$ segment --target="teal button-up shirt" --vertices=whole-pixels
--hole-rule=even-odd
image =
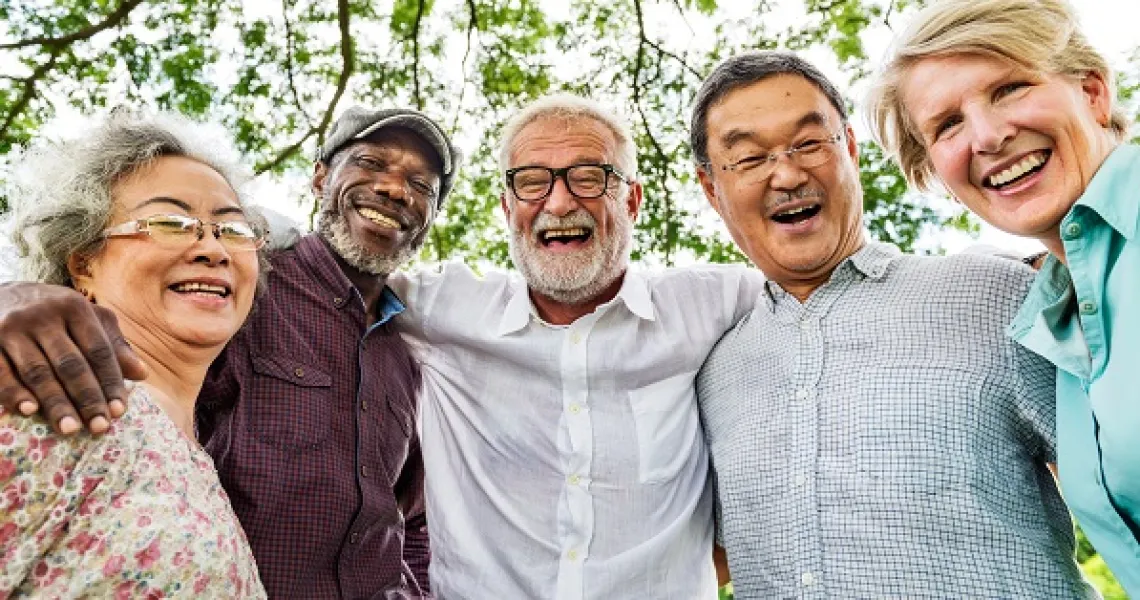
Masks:
[[[1112,152],[1060,225],[1068,267],[1050,255],[1010,328],[1010,335],[1018,342],[1057,365],[1057,433],[1058,465],[1063,493],[1084,531],[1126,590],[1133,596],[1140,596],[1140,374],[1140,220],[1140,146],[1122,145]]]

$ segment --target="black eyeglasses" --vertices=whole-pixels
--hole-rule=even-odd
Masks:
[[[525,166],[508,169],[505,173],[507,183],[515,197],[524,202],[540,202],[551,194],[557,179],[562,178],[571,194],[581,199],[592,199],[602,197],[610,187],[612,177],[623,183],[630,183],[629,178],[611,164],[580,164],[556,169],[539,166]]]

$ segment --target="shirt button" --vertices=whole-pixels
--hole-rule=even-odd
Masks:
[[[1064,231],[1065,238],[1070,240],[1079,237],[1082,233],[1082,226],[1078,223],[1074,222],[1065,226]]]
[[[1080,301],[1079,310],[1081,314],[1087,315],[1091,315],[1097,313],[1097,307],[1096,303],[1090,300]]]
[[[567,558],[571,561],[576,561],[578,558],[578,553],[576,550],[572,549],[570,550],[569,550],[567,554]]]
[[[801,582],[805,587],[814,585],[817,580],[816,576],[810,572],[803,572],[801,575]]]
[[[333,301],[334,305],[338,307],[342,306],[344,303],[344,299],[340,297],[337,297],[333,299]]]
[[[795,394],[795,399],[802,402],[808,400],[810,395],[807,389],[798,389]]]
[[[804,486],[807,482],[807,478],[804,474],[799,474],[794,477],[794,482],[796,486]]]
[[[576,332],[571,335],[571,340],[572,344],[579,344],[581,341],[581,335]]]
[[[574,415],[578,415],[582,409],[579,404],[575,403],[576,404],[571,404],[569,408],[569,412]]]
[[[294,370],[294,375],[298,378],[303,378],[305,374],[304,370],[302,368],[298,367]]]
[[[359,533],[355,532],[350,533],[349,543],[352,544],[356,544],[359,540]]]
[[[364,479],[368,477],[368,471],[366,466],[362,466],[361,469],[361,475]]]
[[[570,484],[575,486],[579,485],[580,481],[581,481],[579,476],[576,474],[574,474],[570,476],[568,480]]]
[[[368,408],[368,405],[367,400],[362,400],[362,411],[367,412]]]

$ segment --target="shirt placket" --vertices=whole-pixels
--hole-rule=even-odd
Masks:
[[[820,398],[819,387],[823,373],[825,346],[821,322],[836,300],[851,285],[851,273],[841,272],[830,282],[817,290],[797,313],[794,326],[798,329],[793,375],[792,421],[792,462],[789,482],[790,494],[798,500],[790,504],[794,507],[791,517],[797,530],[803,532],[804,548],[795,554],[795,586],[799,588],[799,598],[822,599],[827,598],[821,534],[818,459],[820,452]]]
[[[568,444],[562,451],[562,463],[565,467],[562,497],[566,500],[559,503],[559,537],[560,554],[557,584],[557,599],[579,599],[584,597],[584,568],[593,534],[594,522],[593,501],[590,490],[594,442],[590,408],[588,362],[588,339],[599,313],[594,313],[576,321],[563,331],[560,367],[562,387],[563,421],[566,429]]]

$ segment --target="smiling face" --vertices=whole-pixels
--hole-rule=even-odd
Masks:
[[[258,257],[255,251],[232,252],[207,231],[200,241],[188,236],[185,243],[163,243],[145,234],[108,238],[100,250],[90,257],[72,257],[69,265],[76,287],[88,290],[100,305],[115,311],[127,339],[133,344],[151,345],[156,338],[168,348],[183,344],[198,348],[221,348],[236,333],[252,307],[258,275]],[[185,157],[170,156],[157,158],[152,164],[116,184],[112,189],[111,226],[156,215],[174,214],[195,217],[205,222],[246,221],[235,192],[220,174],[204,164]]]
[[[1059,224],[1114,146],[1114,138],[1106,126],[1110,115],[1109,88],[1098,74],[1091,73],[1081,77],[1030,72],[999,58],[969,54],[924,58],[908,69],[901,87],[903,105],[927,153],[936,174],[954,196],[985,221],[1010,233],[1040,239],[1050,246],[1059,245]]]
[[[632,229],[642,199],[639,183],[626,184],[611,175],[608,191],[600,198],[584,199],[570,193],[564,180],[559,177],[547,199],[534,202],[519,201],[508,189],[500,199],[509,224],[511,258],[533,291],[562,303],[576,305],[595,298],[622,276],[628,264]],[[519,130],[510,153],[509,167],[536,166],[555,168],[588,164],[610,164],[618,167],[618,144],[613,132],[601,123],[587,117],[571,122],[556,118],[540,118]]]
[[[730,92],[710,108],[707,123],[711,167],[697,170],[706,196],[723,219],[738,246],[770,278],[795,295],[804,297],[827,278],[836,266],[862,246],[862,197],[857,166],[857,151],[852,131],[818,87],[800,76],[787,74],[773,76]],[[797,148],[801,163],[788,156],[780,156],[768,177],[758,175],[764,156]],[[838,142],[826,141],[843,133]]]
[[[435,214],[442,167],[434,150],[418,135],[402,128],[386,128],[361,141],[357,141],[337,151],[328,164],[318,162],[312,186],[322,200],[318,230],[348,264],[366,273],[386,275],[414,256],[422,245]]]

